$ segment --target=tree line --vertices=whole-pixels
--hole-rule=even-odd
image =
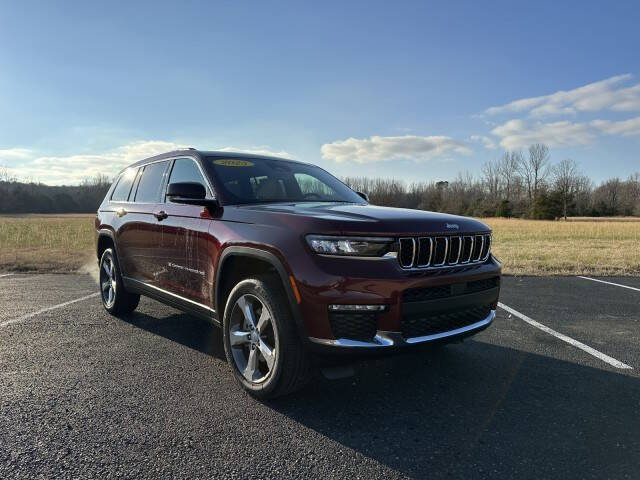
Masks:
[[[482,217],[492,216],[549,219],[571,216],[640,216],[640,172],[630,175],[627,179],[611,178],[597,185],[587,176],[582,173],[576,161],[567,159],[552,163],[548,146],[534,143],[525,151],[507,151],[498,159],[487,161],[482,167],[480,174],[460,173],[452,180],[407,183],[398,179],[359,177],[347,177],[342,180],[355,190],[367,193],[373,204],[426,210]],[[110,186],[111,179],[104,174],[85,180],[76,186],[49,186],[41,183],[20,181],[10,176],[6,170],[0,169],[0,213],[91,213],[96,211]]]
[[[99,175],[93,178],[83,180],[79,186],[51,186],[40,183],[20,181],[16,178],[9,175],[6,170],[0,169],[0,214],[51,213],[95,213],[106,194],[111,184],[111,179],[104,175]]]
[[[552,219],[570,216],[640,216],[640,172],[630,175],[627,179],[611,178],[597,185],[580,170],[578,163],[571,159],[565,159],[553,164],[547,145],[537,143],[532,145],[525,151],[507,151],[498,159],[485,162],[478,177],[468,173],[460,173],[453,181],[412,182],[408,184],[400,180],[384,178],[354,177],[343,178],[344,182],[355,190],[368,193],[372,204],[426,210],[481,217],[495,216],[540,219]]]

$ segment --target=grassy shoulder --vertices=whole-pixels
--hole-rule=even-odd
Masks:
[[[494,254],[503,264],[504,274],[525,275],[640,275],[640,221],[618,221],[614,219],[582,219],[571,222],[490,218],[482,220],[494,230]],[[95,262],[94,247],[93,215],[32,215],[28,216],[0,216],[0,272],[75,272]]]

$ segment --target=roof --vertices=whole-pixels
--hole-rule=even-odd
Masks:
[[[248,158],[258,160],[275,160],[299,163],[306,163],[295,160],[273,156],[253,154],[240,152],[212,151],[206,151],[190,148],[188,149],[176,150],[143,159],[128,166],[124,170],[130,168],[137,167],[153,161],[158,161],[167,158],[173,158],[177,156],[192,156],[195,154],[200,157],[238,158]]]

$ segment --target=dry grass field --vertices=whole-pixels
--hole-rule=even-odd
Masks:
[[[489,218],[482,220],[490,225],[494,232],[494,253],[502,263],[506,274],[533,275],[585,274],[590,275],[640,275],[640,221],[619,221],[615,219],[581,219],[577,221],[540,221],[513,219]],[[12,271],[53,272],[72,272],[94,263],[93,215],[32,215],[28,216],[0,216],[0,272]]]
[[[545,221],[493,218],[481,219],[493,228],[494,235],[494,254],[503,264],[505,273],[520,275],[636,275],[640,274],[640,221]]]
[[[95,215],[37,215],[15,216],[0,216],[0,271],[21,272],[72,272],[76,271],[93,259],[94,239],[94,221]]]

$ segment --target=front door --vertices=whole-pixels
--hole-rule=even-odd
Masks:
[[[162,250],[165,256],[163,260],[165,273],[161,281],[162,288],[197,303],[210,307],[212,303],[212,297],[214,277],[209,241],[208,228],[212,219],[205,207],[173,203],[165,198],[164,210],[168,216],[163,222],[163,241]],[[185,182],[201,183],[205,188],[209,197],[212,193],[196,161],[191,158],[177,158],[173,163],[167,184]]]

